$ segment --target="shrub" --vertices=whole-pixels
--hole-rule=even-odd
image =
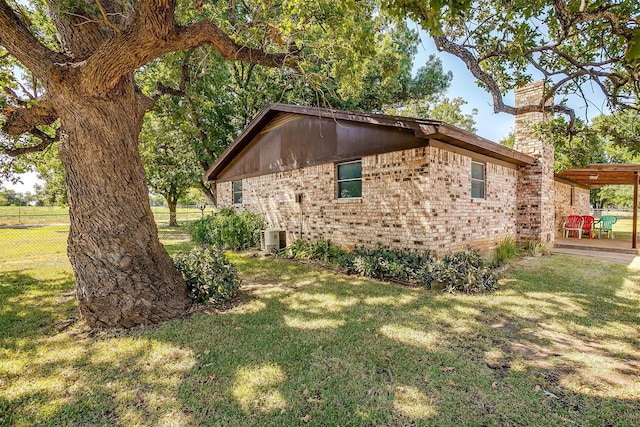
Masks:
[[[300,239],[298,239],[284,249],[280,255],[286,258],[307,259],[319,260],[325,263],[339,264],[338,260],[343,258],[346,253],[338,247],[332,244],[330,240],[320,240],[312,242],[306,242]]]
[[[468,293],[481,292],[495,290],[497,287],[497,277],[493,270],[486,265],[482,257],[476,251],[463,251],[461,252],[446,254],[442,259],[437,261],[433,266],[429,274],[431,281],[427,286],[434,287],[443,286],[448,292],[461,291]]]
[[[231,299],[236,293],[240,285],[240,278],[234,265],[228,262],[222,250],[212,247],[195,248],[188,252],[180,252],[174,256],[174,262],[177,268],[181,273],[187,284],[190,298],[196,303],[220,303]]]
[[[310,243],[302,240],[297,240],[281,252],[279,256],[292,259],[314,259],[337,265],[362,276],[390,280],[399,280],[417,283],[430,288],[442,288],[450,292],[457,291],[463,291],[468,293],[495,290],[497,286],[497,277],[490,267],[478,253],[473,251],[465,251],[446,255],[440,260],[436,261],[430,250],[419,253],[404,250],[386,249],[380,246],[376,248],[356,247],[352,252],[346,252],[333,245],[327,239]]]
[[[298,258],[302,258],[306,259],[309,249],[309,243],[306,242],[300,239],[298,239],[291,244],[286,247],[279,255],[285,258],[292,259]]]
[[[356,247],[353,252],[352,266],[351,269],[357,273],[363,276],[383,279],[416,280],[418,271],[421,270],[423,264],[433,262],[432,253],[428,250],[421,254],[407,251],[391,249],[387,249],[380,247],[372,249],[361,247]]]
[[[523,247],[523,251],[529,256],[539,256],[548,254],[548,249],[544,242],[538,242],[531,240],[527,240]]]
[[[259,246],[260,240],[259,231],[264,228],[264,223],[259,215],[247,211],[237,214],[232,208],[224,208],[213,214],[199,220],[191,222],[188,229],[193,241],[198,243],[212,245],[222,248],[234,250],[241,250]]]
[[[515,239],[511,236],[506,236],[500,243],[496,252],[493,257],[492,261],[492,265],[496,266],[500,266],[504,265],[513,258],[518,255],[519,251],[515,243]]]

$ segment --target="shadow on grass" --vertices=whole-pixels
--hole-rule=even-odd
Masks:
[[[0,345],[5,348],[15,348],[18,342],[31,348],[35,343],[25,342],[23,339],[51,334],[55,329],[56,323],[75,315],[75,295],[73,291],[74,278],[69,274],[61,275],[47,282],[38,279],[21,271],[6,271],[0,273],[0,334]]]
[[[575,282],[562,288],[536,289],[536,282],[518,278],[501,293],[490,295],[454,296],[317,272],[293,262],[275,261],[278,265],[265,267],[265,261],[244,258],[239,261],[251,289],[252,300],[220,316],[194,315],[187,340],[169,335],[162,328],[157,331],[157,338],[192,348],[201,357],[179,389],[187,410],[197,423],[209,424],[221,419],[230,424],[250,422],[256,425],[291,425],[310,420],[317,424],[394,425],[421,423],[432,425],[475,424],[508,424],[551,425],[570,421],[579,424],[637,424],[638,394],[632,383],[638,372],[637,337],[610,332],[611,343],[594,343],[584,328],[584,317],[637,328],[637,316],[625,316],[630,299],[616,295],[623,286],[623,278],[598,290],[593,298]],[[518,299],[531,306],[520,321]],[[567,280],[553,273],[547,277],[561,285]],[[570,304],[556,301],[554,295],[575,300]],[[555,326],[548,329],[558,335],[544,334],[546,321]],[[608,367],[598,372],[598,363],[605,361]],[[532,347],[544,350],[531,354]]]
[[[188,251],[195,247],[195,243],[192,242],[188,233],[184,226],[173,227],[165,226],[158,226],[158,235],[168,253],[171,255],[181,251]]]
[[[637,385],[611,380],[616,377],[634,380],[639,372],[632,363],[638,356],[637,336],[625,332],[638,329],[637,316],[626,311],[638,289],[636,277],[621,270],[614,280],[601,285],[595,277],[589,285],[563,276],[549,258],[533,268],[517,267],[499,292],[488,295],[450,295],[332,274],[293,262],[234,255],[246,283],[239,304],[224,312],[203,312],[156,327],[124,332],[55,335],[57,354],[42,354],[33,350],[23,372],[44,383],[55,380],[61,383],[46,393],[32,381],[13,399],[0,400],[0,410],[42,406],[27,413],[26,422],[51,424],[302,425],[639,425]],[[585,319],[598,319],[592,328]],[[597,287],[591,294],[585,286]]]

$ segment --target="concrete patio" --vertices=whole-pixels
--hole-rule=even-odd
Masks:
[[[551,251],[553,253],[589,258],[600,261],[622,264],[634,269],[640,269],[640,258],[638,249],[632,249],[631,237],[622,237],[614,239],[565,238],[558,236],[556,239],[554,247]]]
[[[561,237],[556,237],[555,244],[555,248],[586,250],[622,253],[637,255],[639,254],[638,249],[632,249],[632,241],[631,237],[617,237],[614,239],[601,238],[603,239],[584,237],[580,239],[572,237],[568,238],[565,238]]]

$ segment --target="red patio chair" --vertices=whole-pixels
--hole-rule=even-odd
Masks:
[[[594,238],[595,236],[595,232],[593,228],[594,223],[595,219],[593,216],[582,216],[583,220],[583,224],[581,230],[581,234],[586,233],[589,238]]]
[[[569,215],[563,225],[563,238],[569,238],[570,234],[577,235],[580,240],[582,232],[581,234],[583,226],[584,220],[582,216],[574,215]]]

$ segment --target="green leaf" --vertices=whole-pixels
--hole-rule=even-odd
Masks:
[[[640,59],[640,29],[635,29],[633,38],[630,42],[627,50],[625,56],[626,61],[631,62],[635,60]]]

